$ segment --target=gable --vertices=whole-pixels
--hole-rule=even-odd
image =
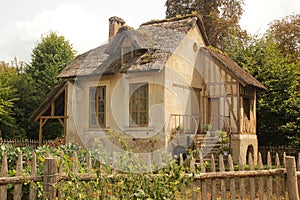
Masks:
[[[205,55],[209,57],[211,61],[212,61],[218,66],[224,70],[225,72],[229,74],[234,78],[241,84],[244,86],[250,86],[263,90],[267,90],[267,88],[254,77],[250,74],[244,70],[235,62],[228,56],[225,54],[215,49],[210,48],[206,47],[202,47],[201,49],[200,47],[200,52],[204,53]]]
[[[66,92],[68,84],[68,81],[66,81],[62,83],[53,88],[43,102],[34,112],[30,117],[29,119],[32,120],[37,121],[42,116],[62,117],[66,115],[65,114]]]
[[[191,38],[193,41],[197,41],[200,46],[206,46],[205,40],[204,39],[198,26],[195,26],[191,28],[187,33],[187,37]]]

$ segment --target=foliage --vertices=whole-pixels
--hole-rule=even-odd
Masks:
[[[65,40],[63,36],[58,36],[55,32],[50,32],[47,36],[42,38],[40,42],[37,43],[32,53],[32,61],[30,65],[23,62],[19,62],[16,58],[11,64],[1,64],[0,69],[0,126],[4,138],[26,138],[36,139],[38,136],[38,124],[28,120],[33,112],[41,103],[50,91],[59,82],[57,76],[62,70],[67,65],[73,60],[75,52],[69,42]],[[61,135],[62,131],[61,125],[46,124],[44,128],[45,138],[43,139],[52,139]]]
[[[165,5],[167,8],[166,13],[166,17],[169,18],[178,16],[182,16],[193,13],[196,13],[203,17],[204,26],[210,43],[211,45],[220,49],[225,50],[226,48],[226,43],[230,35],[237,33],[240,35],[237,37],[245,37],[245,31],[242,31],[238,23],[243,13],[242,5],[244,4],[244,0],[167,0]]]
[[[98,162],[99,151],[92,152],[93,166],[92,171],[88,171],[85,166],[87,151],[74,144],[69,144],[61,146],[57,149],[44,146],[35,150],[37,156],[38,176],[43,174],[45,155],[49,154],[52,157],[58,158],[60,166],[61,161],[61,154],[64,153],[63,160],[64,171],[69,177],[71,181],[59,181],[57,185],[56,185],[65,196],[65,199],[179,199],[189,199],[189,197],[182,194],[183,191],[187,192],[192,190],[186,188],[193,179],[185,177],[186,172],[190,172],[188,167],[180,167],[174,160],[166,167],[151,173],[138,174],[134,173],[112,173],[113,169],[111,168],[110,164],[101,166],[101,172],[100,174]],[[23,169],[24,175],[28,176],[30,174],[32,155],[33,149],[27,147],[23,148],[13,148],[9,145],[2,145],[0,149],[0,164],[2,161],[2,155],[4,151],[7,152],[10,175],[11,176],[15,175],[15,167],[18,157],[19,152],[23,152],[23,158],[24,162]],[[89,173],[96,173],[98,178],[93,181],[86,182],[84,181],[80,181],[77,175],[72,172],[73,162],[74,157],[73,156],[75,151],[77,152],[79,161],[78,163],[80,173],[88,172]],[[39,197],[42,197],[42,183],[37,183]],[[112,175],[110,177],[106,175]],[[103,159],[104,155],[101,156]]]
[[[30,74],[36,84],[36,87],[40,89],[41,94],[40,95],[40,101],[48,94],[53,87],[57,85],[59,81],[57,76],[74,58],[75,53],[69,41],[66,41],[64,37],[58,35],[54,32],[50,32],[46,37],[42,37],[40,42],[38,42],[32,52],[32,58],[31,63],[25,71]]]
[[[253,37],[246,40],[242,40],[236,41],[229,53],[236,62],[260,81],[267,87],[268,91],[258,93],[257,98],[257,131],[260,144],[270,144],[274,145],[287,144],[293,145],[300,137],[300,122],[299,118],[300,114],[299,94],[295,90],[297,83],[296,67],[294,63],[292,63],[289,57],[285,57],[279,50],[275,40],[271,37],[258,39],[260,38]]]
[[[18,137],[23,137],[22,135],[18,134],[18,128],[17,128],[14,114],[13,109],[16,101],[18,101],[19,97],[18,98],[17,90],[13,87],[14,83],[17,78],[17,70],[12,67],[8,66],[8,64],[2,63],[0,65],[0,130],[3,134],[3,137],[6,138],[11,137],[9,136],[15,135]]]
[[[23,94],[26,103],[22,104],[22,108],[26,107],[26,115],[27,119],[37,107],[35,106],[41,104],[44,99],[57,84],[61,81],[57,77],[58,75],[74,58],[75,51],[72,49],[72,45],[62,36],[56,35],[58,34],[54,32],[50,32],[46,37],[42,37],[40,42],[38,42],[32,52],[32,57],[31,64],[27,66],[24,70],[26,74],[24,78],[29,84],[27,89],[33,88],[30,90],[26,90],[27,93]],[[44,135],[44,139],[52,139],[61,136],[62,132],[62,126],[58,123],[50,121],[52,123],[47,123],[43,129]],[[29,138],[37,138],[37,124],[29,122],[26,128],[27,134]]]
[[[299,40],[300,36],[300,14],[294,14],[296,15],[291,15],[287,16],[282,19],[273,21],[270,25],[268,30],[267,31],[267,35],[269,36],[273,36],[275,40],[278,45],[277,47],[278,47],[283,55],[287,56],[291,56],[292,61],[297,62],[295,61],[299,62],[300,56],[300,44]]]

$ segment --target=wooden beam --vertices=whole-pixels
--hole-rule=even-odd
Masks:
[[[67,126],[68,112],[67,114],[68,108],[67,109],[68,101],[68,82],[67,85],[65,88],[65,92],[64,107],[64,118],[65,116],[64,121],[64,137],[63,135],[64,144],[66,144],[66,138],[67,130]]]
[[[43,127],[42,123],[43,125],[43,121],[40,117],[40,121],[39,132],[39,145],[42,146],[42,134]]]
[[[51,103],[51,116],[54,116],[55,114],[55,101]]]
[[[69,117],[65,116],[41,116],[40,119],[66,119]]]
[[[45,119],[44,122],[42,118],[42,122],[41,126],[43,127],[46,123],[48,120],[49,119]]]
[[[61,121],[63,120],[59,118],[58,120],[63,127],[64,127],[64,121]]]

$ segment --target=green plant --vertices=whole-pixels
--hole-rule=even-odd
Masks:
[[[212,127],[211,124],[205,124],[203,128],[205,132],[206,131],[210,131]]]

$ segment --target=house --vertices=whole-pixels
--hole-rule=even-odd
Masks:
[[[204,125],[210,124],[213,131],[220,130],[226,130],[230,135],[230,146],[234,161],[238,162],[239,156],[246,162],[246,152],[251,151],[256,159],[258,145],[256,133],[256,91],[266,89],[261,83],[240,67],[225,54],[218,50],[210,47],[201,17],[194,15],[189,15],[184,17],[153,21],[145,23],[135,30],[127,26],[121,18],[113,17],[109,19],[109,42],[76,57],[73,62],[57,76],[65,81],[53,89],[42,105],[35,111],[31,118],[40,122],[40,142],[42,142],[42,133],[44,124],[49,120],[56,119],[60,121],[64,128],[64,136],[65,142],[73,142],[86,146],[93,145],[96,137],[106,141],[102,145],[115,151],[113,146],[117,145],[115,136],[122,137],[134,151],[144,153],[173,148],[188,146],[193,138],[193,134],[204,134]],[[175,140],[171,140],[171,134],[175,129],[180,132]]]

